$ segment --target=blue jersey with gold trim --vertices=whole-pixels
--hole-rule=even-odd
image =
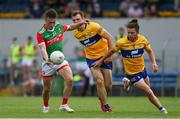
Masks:
[[[149,43],[145,37],[143,35],[139,34],[138,33],[138,38],[137,40],[133,42],[127,39],[127,37],[125,37],[120,40],[116,42],[115,47],[116,51],[121,50],[121,54],[123,58],[123,62],[126,74],[130,75],[138,73],[144,70],[145,66],[144,59],[143,53],[144,55],[144,49],[146,50],[147,48],[147,50],[151,48]]]

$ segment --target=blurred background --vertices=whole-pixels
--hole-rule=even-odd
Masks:
[[[77,10],[81,10],[85,13],[86,17],[98,23],[109,31],[113,37],[113,44],[121,36],[126,34],[125,24],[133,18],[138,18],[140,26],[140,33],[146,36],[156,54],[159,70],[157,73],[153,73],[151,69],[151,64],[146,54],[145,57],[146,67],[151,79],[151,87],[157,96],[180,96],[180,28],[180,0],[0,0],[0,95],[3,96],[13,95],[20,96],[40,96],[42,91],[41,68],[42,59],[37,45],[36,36],[36,32],[41,28],[44,21],[42,17],[43,12],[49,8],[53,8],[57,10],[59,16],[57,21],[63,24],[71,24],[72,22],[70,18],[72,11]],[[64,53],[73,70],[74,78],[74,85],[72,95],[79,96],[92,96],[96,95],[96,89],[92,77],[84,77],[80,74],[85,71],[76,67],[79,62],[86,62],[82,60],[83,56],[83,49],[73,36],[71,31],[64,34]],[[121,58],[118,53],[113,56],[114,67],[113,70],[113,89],[110,95],[115,96],[128,96],[126,95],[138,96],[145,95],[141,92],[133,88],[127,93],[123,91],[122,79],[124,76],[123,67],[121,63]],[[64,82],[56,77],[55,76],[52,91],[52,95],[62,95],[62,90],[64,86]],[[32,65],[24,64],[23,61],[29,59],[33,59]],[[27,54],[31,54],[31,57],[27,57]],[[29,46],[31,50],[27,50]]]

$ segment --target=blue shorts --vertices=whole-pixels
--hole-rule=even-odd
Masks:
[[[112,70],[112,62],[107,62],[109,63],[104,63],[99,67]],[[86,57],[86,61],[90,69],[92,67],[93,63],[94,63],[98,60],[100,59],[93,60],[91,59],[87,59]]]
[[[147,73],[146,69],[143,70],[143,71],[136,74],[131,75],[127,75],[126,73],[126,77],[130,80],[130,82],[133,84],[137,82],[143,78],[144,79],[148,76]]]

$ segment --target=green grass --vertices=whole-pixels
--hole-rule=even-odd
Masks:
[[[113,112],[111,113],[105,113],[101,112],[98,99],[95,97],[71,97],[69,101],[70,106],[74,108],[75,109],[75,113],[60,112],[58,109],[59,107],[60,97],[51,97],[50,102],[50,109],[49,113],[45,114],[42,113],[42,97],[0,97],[0,118],[180,118],[180,99],[178,98],[170,97],[166,97],[160,98],[160,100],[168,110],[168,115],[161,114],[148,100],[146,97],[109,97],[109,102],[113,108]]]

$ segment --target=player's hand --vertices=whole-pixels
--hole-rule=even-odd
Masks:
[[[158,70],[158,65],[155,63],[153,63],[152,66],[153,72],[157,72]]]
[[[54,65],[52,64],[54,63],[49,60],[45,61],[45,63],[49,66]]]
[[[94,67],[100,67],[102,65],[103,61],[104,60],[100,59],[98,60],[94,63],[91,65]]]
[[[85,24],[89,24],[90,20],[88,19],[84,19],[83,22]]]

